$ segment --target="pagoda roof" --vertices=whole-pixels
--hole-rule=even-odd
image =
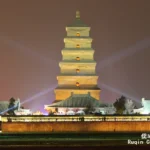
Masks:
[[[79,90],[79,89],[82,90],[100,90],[99,86],[98,88],[96,84],[95,88],[94,86],[92,87],[88,86],[84,86],[80,85],[79,87],[75,86],[69,86],[65,85],[67,86],[62,85],[64,86],[59,86],[54,89],[64,89],[68,90],[72,89],[76,90],[74,89]],[[75,76],[74,74],[73,76]],[[80,75],[79,74],[79,76],[80,76]],[[85,75],[84,74],[84,76],[85,76]]]
[[[71,96],[65,100],[60,101],[55,103],[53,103],[47,107],[89,107],[87,106],[94,107],[107,107],[107,105],[105,104],[100,103],[100,101],[94,98],[90,95],[90,91],[88,94],[73,94],[73,91],[71,95]]]
[[[66,27],[90,27],[81,21],[83,20],[80,20],[80,12],[78,11],[76,11],[76,17],[75,21],[71,24]]]
[[[64,48],[61,50],[75,50],[79,51],[86,50],[90,50],[90,51],[95,49],[91,48],[79,48],[81,49],[73,48]]]

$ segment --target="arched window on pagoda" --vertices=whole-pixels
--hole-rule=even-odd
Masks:
[[[80,59],[80,57],[76,57],[76,60],[79,61]]]
[[[80,86],[79,82],[76,82],[76,86],[79,87]]]
[[[76,69],[76,73],[79,73],[80,71],[80,69]]]
[[[77,43],[76,48],[80,48],[80,45],[78,44]]]
[[[76,36],[80,37],[80,33],[78,32],[77,31]]]

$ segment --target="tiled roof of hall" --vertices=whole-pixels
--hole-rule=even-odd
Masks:
[[[80,12],[78,11],[76,11],[76,18],[74,22],[71,24],[66,26],[69,27],[90,27],[81,21],[83,20],[80,19]]]
[[[58,101],[60,102],[53,103],[50,105],[48,106],[51,107],[89,107],[87,106],[94,107],[107,107],[107,105],[103,104],[98,100],[97,100],[90,95],[90,93],[86,94],[75,94],[71,93],[73,94],[68,98],[66,100]]]

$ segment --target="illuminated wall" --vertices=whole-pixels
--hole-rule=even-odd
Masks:
[[[115,122],[110,122],[112,121],[106,122],[83,122],[79,121],[81,122],[3,122],[2,125],[2,131],[3,133],[8,132],[6,133],[17,132],[40,132],[81,132],[123,132],[121,131],[128,132],[150,132],[150,123],[149,121],[147,122],[140,121],[136,122],[137,121],[132,122],[128,121],[129,122],[119,122],[121,121]]]

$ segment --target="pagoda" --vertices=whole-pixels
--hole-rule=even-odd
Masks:
[[[61,52],[62,54],[62,60],[59,64],[60,69],[60,73],[57,77],[58,83],[57,89],[56,87],[54,91],[55,93],[55,101],[52,103],[64,102],[62,101],[69,100],[67,99],[75,94],[78,100],[82,97],[85,97],[85,99],[90,96],[91,99],[99,101],[100,99],[100,89],[98,86],[98,77],[96,74],[96,62],[94,59],[94,54],[95,50],[92,47],[92,39],[90,36],[90,27],[81,21],[80,16],[80,12],[76,10],[76,17],[74,22],[66,27],[67,36],[64,39],[64,43],[65,45]],[[50,105],[46,105],[45,107],[52,106]],[[83,101],[85,101],[86,104],[86,100]]]

